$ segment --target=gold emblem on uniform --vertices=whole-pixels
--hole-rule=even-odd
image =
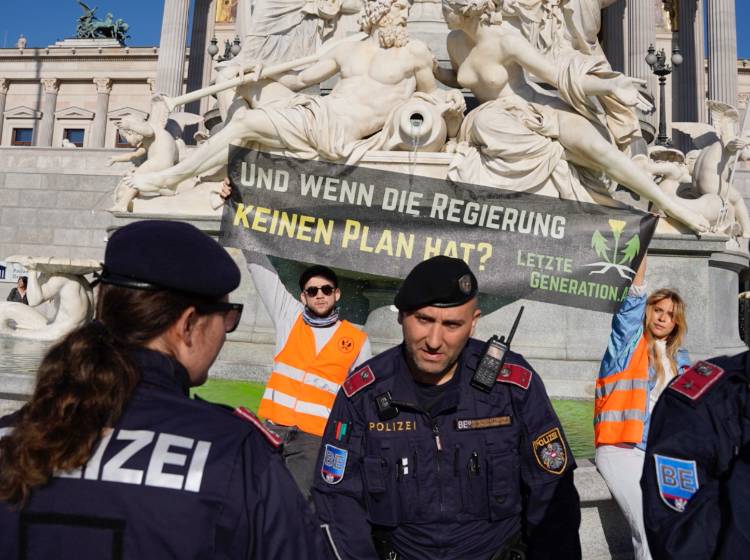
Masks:
[[[399,421],[379,422],[369,422],[368,427],[368,431],[389,432],[416,431],[416,421],[411,420]]]

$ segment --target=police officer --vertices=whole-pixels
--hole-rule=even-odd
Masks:
[[[650,549],[654,559],[729,559],[748,558],[750,550],[750,351],[733,357],[723,357],[697,363],[668,387],[656,406],[650,428],[646,458],[641,484],[643,492],[645,524]]]
[[[147,221],[127,225],[113,234],[107,246],[95,321],[78,328],[51,348],[40,365],[34,396],[18,413],[0,419],[0,558],[113,559],[168,558],[325,558],[324,540],[275,447],[279,442],[251,414],[188,398],[188,387],[202,384],[225,339],[238,324],[243,305],[228,302],[227,295],[240,284],[240,271],[220,245],[192,226],[183,223]]]
[[[404,342],[368,361],[345,382],[337,397],[324,436],[313,494],[317,512],[339,556],[345,559],[497,559],[581,558],[578,530],[580,520],[579,499],[572,480],[575,463],[540,378],[521,355],[509,352],[503,368],[492,373],[489,393],[471,385],[485,344],[470,338],[479,317],[477,279],[462,260],[439,256],[418,264],[407,277],[395,298]]]

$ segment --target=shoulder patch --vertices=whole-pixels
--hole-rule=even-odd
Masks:
[[[355,394],[375,381],[375,376],[370,367],[366,365],[356,371],[350,376],[346,380],[342,385],[342,387],[347,397],[351,398]]]
[[[713,385],[725,374],[723,369],[711,363],[703,361],[698,361],[682,375],[670,384],[669,389],[685,396],[694,401],[698,399],[707,392],[709,388]]]
[[[235,415],[245,420],[254,425],[270,444],[275,448],[280,448],[283,442],[281,437],[272,431],[251,411],[244,407],[237,407],[234,411]]]
[[[697,465],[695,461],[675,458],[654,454],[655,463],[659,493],[662,500],[669,507],[680,513],[684,512],[687,505],[691,498],[698,492],[699,486]]]
[[[538,464],[543,470],[552,474],[559,475],[563,473],[568,463],[568,455],[565,443],[559,428],[553,428],[535,439],[532,443],[532,450]]]
[[[499,382],[513,384],[525,390],[529,387],[532,376],[532,372],[528,369],[518,364],[505,363],[495,379]]]

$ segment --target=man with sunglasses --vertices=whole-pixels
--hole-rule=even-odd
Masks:
[[[276,334],[273,370],[268,380],[258,413],[284,441],[283,454],[285,462],[303,494],[309,499],[315,464],[323,432],[338,389],[352,370],[371,357],[371,349],[366,333],[348,322],[340,320],[338,304],[341,294],[335,272],[328,267],[317,265],[305,269],[299,279],[300,296],[298,300],[288,292],[267,257],[254,253],[248,266],[261,299],[273,322]]]

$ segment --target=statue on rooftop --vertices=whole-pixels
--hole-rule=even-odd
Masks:
[[[101,20],[95,16],[96,8],[89,8],[85,3],[78,0],[78,3],[84,11],[83,15],[79,16],[76,31],[76,39],[116,39],[120,44],[124,45],[125,41],[129,37],[128,33],[129,25],[121,19],[113,20],[112,14],[108,13],[105,19]]]

